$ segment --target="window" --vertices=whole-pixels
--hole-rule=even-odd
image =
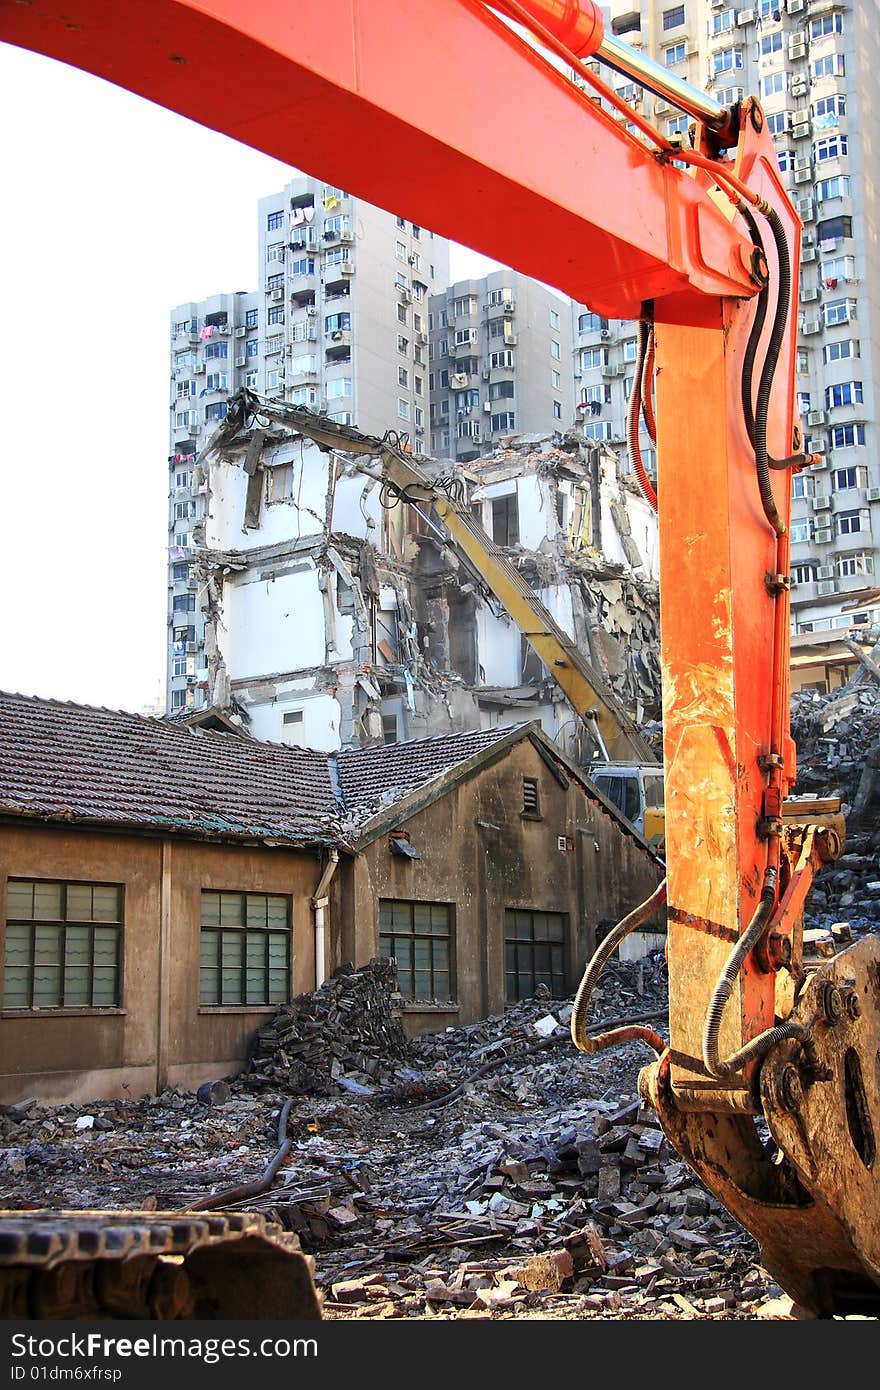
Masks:
[[[784,148],[777,150],[777,158],[778,166],[781,172],[786,172],[794,169],[795,162],[795,158],[793,150]]]
[[[843,299],[835,301],[826,301],[823,307],[823,313],[826,326],[831,326],[848,322],[855,316],[855,301]]]
[[[120,1004],[123,885],[10,879],[8,887],[3,1007],[8,1009],[117,1008]]]
[[[818,181],[816,187],[817,202],[820,203],[837,198],[850,197],[850,180],[849,176],[840,175]]]
[[[823,360],[825,364],[860,356],[860,345],[858,340],[842,340],[838,342],[826,344],[823,350]]]
[[[414,375],[413,386],[416,395],[423,395],[423,388],[424,380],[422,376]]]
[[[246,349],[246,358],[252,358],[259,356],[259,341],[256,339],[252,339],[247,342]]]
[[[861,513],[857,511],[839,513],[836,518],[836,530],[838,535],[848,535],[858,533],[863,529],[862,522]]]
[[[553,404],[553,415],[555,419],[562,419],[562,407],[560,402],[554,399]]]
[[[550,347],[550,351],[551,357],[555,360],[561,360],[561,346],[559,341],[555,340],[551,340]]]
[[[226,390],[228,387],[228,377],[226,372],[213,372],[206,375],[206,391],[213,391]]]
[[[176,396],[178,400],[195,394],[195,382],[191,380],[185,380],[176,382]]]
[[[349,312],[341,312],[325,316],[324,323],[324,329],[325,333],[350,331],[351,323],[351,316]]]
[[[381,959],[394,959],[397,966],[398,989],[407,1003],[446,1003],[452,1000],[454,985],[452,966],[452,908],[448,904],[379,900],[379,946]]]
[[[729,71],[741,69],[743,65],[743,51],[739,48],[732,47],[717,50],[712,54],[711,67],[714,75]]]
[[[549,989],[552,997],[560,998],[565,996],[564,946],[565,940],[565,918],[560,914],[507,909],[505,913],[505,950],[506,998],[508,1003],[533,998],[538,985],[543,984]]]
[[[403,388],[408,389],[408,370],[400,365],[398,368],[398,385]]]
[[[515,427],[515,416],[513,412],[505,412],[491,415],[491,429],[493,432],[506,431],[512,431]]]
[[[811,40],[816,40],[830,34],[842,32],[842,18],[839,11],[810,20],[809,31]]]
[[[551,309],[549,312],[549,320],[551,328],[558,329],[560,321],[559,314],[557,311]]]
[[[608,329],[608,320],[595,313],[589,312],[580,315],[578,319],[578,331],[582,332],[603,331]]]
[[[189,564],[186,562],[177,562],[172,567],[172,577],[175,582],[186,581],[189,576]]]
[[[833,408],[846,405],[863,404],[863,384],[860,380],[851,382],[841,383],[826,388],[825,399],[827,408]]]
[[[690,118],[686,115],[682,115],[677,117],[667,120],[667,133],[668,137],[683,136],[687,134],[689,122]]]
[[[837,126],[838,118],[846,114],[846,97],[840,93],[817,100],[812,107],[814,122],[814,126],[818,129]]]
[[[596,442],[603,441],[610,441],[613,437],[613,427],[611,421],[591,421],[584,426],[584,437]]]
[[[173,659],[172,668],[172,673],[173,677],[184,677],[187,672],[187,661],[185,657],[177,657]]]
[[[685,22],[685,6],[682,4],[662,12],[662,27],[664,32],[679,26]]]
[[[838,280],[850,281],[855,279],[855,258],[851,256],[837,256],[821,260],[819,264],[819,273],[826,288],[836,288]]]
[[[292,404],[313,407],[317,404],[317,389],[313,386],[301,386],[293,389],[291,396]]]
[[[224,401],[209,405],[205,411],[205,416],[206,422],[211,422],[218,421],[226,417],[228,407],[228,403]]]
[[[409,402],[402,398],[398,398],[397,405],[397,411],[398,417],[409,420],[410,412]]]
[[[267,313],[267,323],[270,325],[284,324],[285,320],[285,312],[283,306],[276,306],[269,309]]]
[[[200,1000],[203,1005],[266,1005],[286,1002],[290,998],[291,899],[287,896],[207,890],[201,894],[201,913]]]
[[[282,714],[281,727],[281,742],[288,745],[301,746],[303,737],[304,711],[300,709],[287,711]]]
[[[267,277],[266,286],[267,290],[283,289],[284,281],[284,276],[283,272],[277,272]]]
[[[514,546],[519,539],[517,494],[515,492],[491,500],[491,528],[492,538],[496,545],[506,547]],[[493,420],[506,418],[506,416],[493,417],[492,429],[496,428]]]
[[[811,73],[813,78],[818,80],[830,76],[845,76],[845,62],[842,54],[830,54],[811,63]]]
[[[399,353],[406,354],[408,353],[409,346],[409,342],[408,338],[402,335],[398,335],[397,340],[397,349]]]
[[[513,399],[515,394],[515,383],[511,380],[490,383],[488,395],[490,401],[494,401],[502,399]]]
[[[627,340],[623,343],[623,358],[624,362],[635,362],[637,354],[637,345],[635,337]]]
[[[785,89],[785,78],[784,73],[780,71],[768,75],[762,78],[761,83],[762,95],[766,97],[781,92]]]
[[[792,520],[790,528],[791,543],[799,543],[811,541],[811,522],[807,519]]]
[[[279,210],[271,212],[267,215],[267,230],[269,231],[281,229],[283,225],[283,212]]]
[[[224,342],[219,343],[207,343],[204,354],[206,360],[225,360],[228,356],[228,344]]]
[[[278,334],[267,338],[265,347],[267,356],[272,354],[279,353],[283,350],[284,342],[284,335]]]
[[[395,250],[396,258],[402,261],[405,261],[407,257],[407,253],[405,244],[397,240]]]
[[[337,378],[326,382],[326,395],[328,399],[333,399],[352,395],[352,380],[345,378]]]
[[[791,574],[793,585],[805,584],[814,582],[816,578],[816,571],[817,565],[815,561],[809,561],[791,565]]]
[[[529,817],[540,818],[539,785],[537,779],[523,776],[522,783],[523,801],[521,815]]]
[[[399,303],[397,306],[397,316],[398,320],[401,324],[406,325],[408,320],[408,311],[405,305]]]
[[[837,558],[837,572],[840,577],[848,577],[873,575],[874,571],[873,556],[869,554],[860,553]]]
[[[595,347],[582,350],[580,357],[581,372],[603,368],[607,363],[608,358],[607,349]]]
[[[761,38],[760,51],[764,57],[773,53],[781,52],[783,47],[783,35],[781,30],[777,30]]]
[[[848,151],[848,139],[846,135],[838,134],[817,140],[814,145],[814,158],[818,162],[846,155]]]
[[[830,447],[835,449],[859,446],[865,446],[865,428],[863,424],[847,424],[832,427],[829,437]],[[855,472],[861,474],[863,470],[846,469],[837,471],[832,477],[836,477],[838,472],[850,473]],[[849,483],[845,486],[866,486],[866,479],[861,479],[856,483]]]
[[[788,125],[788,118],[787,113],[783,112],[768,114],[765,119],[767,128],[771,135],[776,136],[787,133]]]
[[[561,389],[561,375],[559,371],[555,369],[551,369],[551,385],[553,389]]]
[[[245,378],[245,385],[247,389],[255,391],[259,390],[259,373],[257,370],[247,371]]]
[[[188,350],[175,353],[174,358],[175,369],[181,369],[187,367],[193,366],[195,362],[194,354]]]
[[[246,311],[245,320],[245,326],[249,329],[254,328],[258,326],[258,314],[260,312],[256,309],[251,309]]]
[[[514,364],[514,356],[512,350],[506,350],[489,353],[489,360],[490,369],[511,369]]]
[[[314,274],[315,268],[315,262],[314,257],[309,256],[305,256],[292,260],[290,268],[290,272],[292,276],[301,276]]]
[[[684,61],[686,57],[686,46],[683,41],[664,48],[663,53],[663,61],[666,66],[672,66]]]
[[[866,486],[867,480],[866,468],[853,466],[833,470],[831,477],[831,489],[836,492],[846,490],[854,489]]]
[[[813,481],[808,474],[801,473],[793,476],[791,484],[791,495],[792,499],[810,498],[813,494]]]

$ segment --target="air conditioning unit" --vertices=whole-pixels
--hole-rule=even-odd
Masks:
[[[805,8],[806,4],[806,0],[787,0],[786,6],[787,14],[792,15],[802,12]]]
[[[817,584],[817,595],[827,595],[837,592],[836,583],[833,579],[821,581]]]
[[[805,38],[801,36],[795,36],[790,39],[788,49],[788,56],[790,60],[797,60],[806,57],[807,48]]]
[[[483,403],[483,410],[485,414],[490,414],[492,410],[492,406],[491,402],[487,401]]]
[[[685,57],[692,57],[698,55],[699,51],[699,45],[693,42],[687,42],[685,49]]]
[[[339,240],[344,244],[353,244],[354,238],[352,233],[344,232],[340,234]]]
[[[217,326],[215,330],[219,335],[228,336],[230,332],[230,328],[227,322]]]
[[[795,174],[803,172],[809,173],[811,170],[811,163],[810,159],[805,157],[795,159],[793,167],[795,172]]]
[[[206,367],[204,363],[197,363],[193,370],[195,374],[204,374],[206,370]]]
[[[807,223],[815,220],[815,210],[811,199],[798,199],[796,204],[798,213],[800,218],[803,223]]]
[[[317,316],[317,308],[314,306],[308,306],[307,309],[307,316],[312,318]]]
[[[818,289],[815,287],[806,287],[801,289],[800,294],[800,298],[801,302],[805,303],[814,301],[818,299]]]
[[[807,263],[815,261],[816,257],[816,248],[811,246],[809,247],[804,247],[801,254],[801,259],[802,263]]]
[[[341,341],[343,337],[343,332],[340,330],[336,330],[331,333],[331,338],[335,341]]]
[[[793,176],[794,184],[800,184],[809,183],[812,177],[810,169],[796,169]]]
[[[791,122],[790,132],[793,139],[809,138],[811,132],[809,120],[800,120],[796,119]]]
[[[423,345],[427,345],[428,341],[428,337],[427,333],[423,332],[419,332],[417,335],[417,340],[419,344]]]
[[[283,300],[284,292],[282,288],[275,288],[269,291],[271,300],[275,302],[279,302]]]
[[[821,323],[817,320],[810,320],[803,323],[801,331],[805,336],[819,332],[821,328]]]
[[[237,338],[241,338],[245,336],[247,329],[243,326],[239,326],[234,329],[234,336]]]
[[[830,510],[831,506],[831,502],[830,498],[821,496],[812,498],[812,508],[814,512]]]
[[[813,540],[818,544],[824,544],[829,543],[832,539],[832,532],[830,527],[817,527],[813,536]]]
[[[234,363],[235,367],[240,368],[244,367],[246,364],[246,357],[242,355],[235,358]]]
[[[609,329],[601,329],[599,335],[601,339],[609,339],[611,335]]]
[[[739,12],[737,16],[737,26],[744,26],[755,22],[755,13],[754,9],[746,9]]]
[[[790,84],[789,91],[791,96],[796,97],[801,97],[807,95],[807,86],[806,82],[799,78],[795,78]]]
[[[451,384],[454,389],[462,389],[466,387],[468,378],[466,373],[453,373],[451,377]]]
[[[817,568],[817,578],[823,580],[832,579],[834,576],[834,565],[822,565]]]
[[[809,426],[817,426],[825,423],[826,416],[824,410],[815,410],[809,412],[807,416],[807,422]]]
[[[489,369],[484,369],[481,374],[483,380],[486,381],[490,380],[491,373]]]

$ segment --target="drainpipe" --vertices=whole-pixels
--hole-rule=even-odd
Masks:
[[[310,900],[314,915],[315,971],[315,989],[320,988],[325,979],[325,910],[329,904],[327,891],[338,866],[339,854],[337,848],[330,848],[329,856],[314,894]]]

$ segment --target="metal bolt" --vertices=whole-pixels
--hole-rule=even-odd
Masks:
[[[849,993],[846,999],[846,1007],[850,1018],[854,1020],[859,1018],[862,1013],[862,1009],[861,1002],[857,994],[854,992]]]
[[[822,1005],[827,1021],[833,1025],[839,1022],[843,1013],[843,1000],[840,989],[833,983],[829,982],[825,985],[822,995]]]

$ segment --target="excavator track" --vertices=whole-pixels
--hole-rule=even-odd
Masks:
[[[298,1237],[255,1213],[209,1213],[194,1215],[180,1212],[31,1210],[0,1212],[0,1319],[78,1319],[82,1318],[174,1320],[187,1319],[321,1319],[321,1304],[313,1282],[313,1259],[302,1251]]]

